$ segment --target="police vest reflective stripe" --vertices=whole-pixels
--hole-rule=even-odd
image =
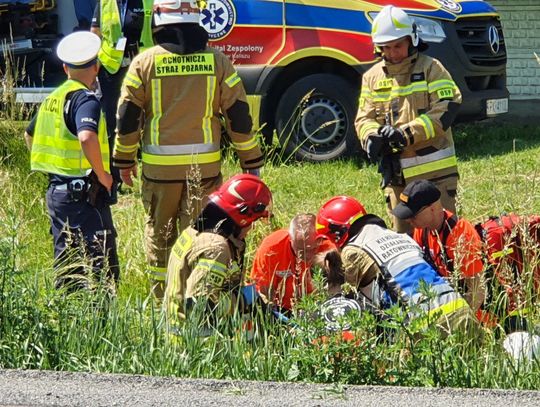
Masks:
[[[38,113],[31,151],[31,169],[66,176],[85,176],[92,167],[84,155],[77,135],[70,132],[65,123],[64,116],[65,99],[68,94],[78,90],[88,90],[83,84],[72,80],[68,80],[47,97],[41,106]],[[98,138],[100,146],[103,164],[106,171],[110,171],[110,161],[105,119],[102,113],[98,128]]]
[[[391,298],[397,299],[410,307],[415,306],[427,313],[438,311],[446,313],[455,311],[455,307],[444,306],[462,298],[423,258],[422,250],[410,236],[387,230],[375,225],[365,225],[359,234],[352,239],[348,244],[359,247],[368,253],[382,271],[383,279],[386,287],[381,287],[389,292]],[[426,284],[435,295],[434,299],[426,302],[426,297],[421,291],[421,284]],[[411,316],[416,316],[414,312]]]
[[[102,45],[98,55],[99,60],[103,66],[109,73],[114,74],[120,69],[124,55],[124,49],[117,49],[118,40],[122,37],[122,23],[117,1],[115,0],[102,0],[100,4],[100,28],[102,36]],[[140,41],[142,44],[141,50],[153,46],[153,41],[151,29],[151,24],[153,0],[143,0],[144,14],[143,28],[141,32]]]
[[[417,177],[432,172],[439,171],[446,168],[457,166],[457,159],[455,155],[455,150],[453,146],[448,147],[426,155],[400,159],[400,163],[402,168],[404,178],[407,180],[413,177]]]

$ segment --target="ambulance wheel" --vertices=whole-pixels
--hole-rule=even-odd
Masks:
[[[315,74],[306,77],[292,84],[283,94],[278,104],[276,114],[276,128],[285,159],[292,158],[302,161],[319,162],[352,155],[358,152],[359,146],[354,127],[357,105],[357,90],[354,85],[335,75],[329,74]]]

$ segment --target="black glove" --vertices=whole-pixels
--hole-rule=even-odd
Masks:
[[[386,144],[384,139],[381,135],[377,134],[373,134],[368,136],[366,144],[366,148],[365,150],[367,154],[370,161],[373,162],[377,162],[380,160],[382,151]]]
[[[398,153],[391,153],[393,154],[384,155],[379,163],[378,171],[382,176],[381,184],[381,188],[385,188],[389,185],[401,185],[402,183],[401,167]]]
[[[379,135],[384,139],[385,139],[387,144],[393,149],[402,150],[409,145],[409,138],[405,135],[404,131],[399,128],[388,125],[385,125],[379,129]]]

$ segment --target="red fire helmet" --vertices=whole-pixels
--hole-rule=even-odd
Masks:
[[[209,195],[209,199],[225,211],[236,224],[241,227],[246,227],[258,219],[264,217],[269,217],[271,212],[272,199],[272,195],[269,189],[266,185],[260,178],[250,174],[240,174],[232,177],[220,186],[218,190]]]
[[[317,215],[317,232],[335,242],[337,246],[341,248],[347,239],[350,226],[355,221],[367,213],[362,204],[354,198],[347,196],[337,196],[332,198],[323,205]]]

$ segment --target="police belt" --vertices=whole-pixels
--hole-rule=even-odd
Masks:
[[[56,190],[64,191],[81,192],[85,192],[88,188],[89,184],[87,179],[83,178],[77,178],[64,183],[59,183],[56,181],[50,181],[50,187],[52,187]]]

